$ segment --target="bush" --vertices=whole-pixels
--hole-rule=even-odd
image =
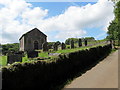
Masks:
[[[47,61],[43,60],[42,62],[42,60],[26,63],[17,63],[10,65],[12,66],[4,67],[2,68],[3,84],[3,89],[19,89],[32,88],[36,88],[46,90],[51,90],[55,89],[56,86],[61,84],[67,80],[72,78],[77,74],[80,72],[82,73],[83,71],[83,69],[85,69],[97,62],[98,62],[104,57],[109,54],[111,50],[111,46],[109,45],[108,45],[101,47],[101,46],[94,48],[84,50],[80,51],[78,51],[66,54],[62,54],[58,56],[58,58],[51,60]]]

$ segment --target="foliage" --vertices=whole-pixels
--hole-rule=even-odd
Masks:
[[[52,49],[52,45],[53,46],[55,42],[48,42],[48,48],[51,49]]]
[[[116,27],[118,27],[116,22],[114,21],[112,21],[112,24],[111,22],[108,28],[109,31],[107,32],[109,35],[107,38],[111,40],[115,40],[118,39],[118,28]]]
[[[115,6],[114,10],[115,18],[110,24],[108,28],[108,33],[107,31],[108,34],[107,39],[115,41],[116,40],[118,40],[120,46],[120,1],[116,3]]]
[[[55,42],[58,44],[56,45],[61,45],[61,42],[59,41]]]
[[[58,44],[56,45],[60,45],[62,43],[60,41],[56,41],[56,42],[48,42],[48,45],[49,49],[52,49],[52,46],[56,43]]]
[[[95,38],[93,37],[86,37],[83,39],[89,41],[87,42],[94,41],[95,41]]]
[[[74,43],[77,43],[78,42],[78,38],[69,38],[67,39],[66,39],[65,43],[66,45],[70,45],[70,44],[73,39]]]
[[[2,54],[5,55],[9,52],[11,51],[15,52],[19,51],[19,43],[15,43],[11,44],[6,44],[2,45]]]
[[[66,45],[70,45],[71,40],[75,41],[74,42],[74,43],[78,43],[79,39],[79,38],[70,38],[66,39],[65,43]],[[91,41],[95,41],[94,37],[87,37],[83,38],[80,38],[82,41],[86,40],[90,42]]]
[[[87,49],[85,50],[73,52],[67,54],[63,54],[59,55],[59,57],[55,59],[47,61],[48,60],[41,61],[37,61],[26,63],[16,63],[11,65],[7,67],[3,67],[2,70],[2,74],[3,80],[2,84],[3,86],[2,88],[7,90],[12,88],[13,89],[17,89],[34,88],[46,90],[54,90],[56,86],[61,84],[67,80],[72,78],[77,74],[81,72],[82,73],[84,69],[85,69],[97,62],[101,60],[101,58],[102,58],[109,54],[111,50],[111,46],[109,45],[105,45],[107,46],[101,46],[94,48],[92,48],[88,50]]]

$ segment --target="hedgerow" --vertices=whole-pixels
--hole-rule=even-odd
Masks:
[[[111,52],[111,45],[104,45],[106,46],[101,46],[84,50],[74,52],[70,53],[64,54],[59,55],[58,58],[51,60],[41,60],[32,62],[20,63],[16,63],[9,66],[5,67],[2,68],[2,81],[3,89],[22,89],[35,88],[43,90],[54,90],[56,86],[57,86],[61,84],[69,79],[73,78],[75,75],[81,72],[82,74],[82,71],[92,65],[101,60]]]

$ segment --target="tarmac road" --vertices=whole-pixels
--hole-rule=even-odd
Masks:
[[[106,58],[90,70],[86,72],[86,73],[72,81],[71,84],[65,86],[65,88],[118,88],[118,50],[116,51],[115,52],[111,54]],[[119,51],[119,56],[120,54],[120,49]]]

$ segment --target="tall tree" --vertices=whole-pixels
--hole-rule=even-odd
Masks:
[[[71,44],[71,40],[75,41],[74,42],[74,43],[78,43],[78,38],[68,38],[67,40],[66,38],[65,44],[70,45]]]
[[[115,20],[117,24],[117,28],[116,26],[117,29],[118,35],[118,41],[119,43],[118,44],[120,45],[120,1],[116,3],[115,12]]]
[[[115,18],[110,24],[108,28],[108,32],[106,33],[108,33],[108,37],[106,37],[110,40],[114,40],[112,41],[115,42],[115,40],[118,40],[118,44],[120,45],[120,1],[116,3],[115,4],[114,10]],[[113,44],[114,44],[114,43],[113,43]]]

